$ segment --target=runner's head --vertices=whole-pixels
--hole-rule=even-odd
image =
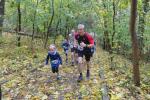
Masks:
[[[49,46],[49,50],[51,54],[54,54],[56,52],[56,48],[54,44],[52,44]]]
[[[68,42],[69,38],[69,36],[66,36],[65,41],[66,42]]]
[[[75,33],[75,30],[73,29],[72,28],[71,33]]]
[[[69,40],[70,39],[74,36],[74,30],[71,30],[71,31],[68,36],[69,36]]]
[[[78,24],[78,31],[79,35],[83,36],[84,34],[84,25],[82,24]]]

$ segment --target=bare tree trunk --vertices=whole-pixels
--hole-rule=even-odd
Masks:
[[[66,20],[65,31],[65,39],[68,35],[68,20],[69,20],[67,16]]]
[[[51,27],[54,17],[54,0],[52,0],[52,16],[48,26],[46,38],[44,48],[46,48],[49,35]]]
[[[62,28],[60,27],[59,30],[59,34],[62,34]],[[61,27],[62,22],[60,19],[60,25]]]
[[[33,16],[33,21],[32,28],[33,26],[32,33],[32,42],[34,39],[35,29],[36,17],[37,9],[39,2],[39,0],[37,0],[36,8],[34,12],[34,16],[33,14],[34,18]]]
[[[113,2],[113,33],[111,39],[111,48],[109,54],[110,52],[110,63],[111,61],[110,69],[113,70],[114,68],[113,60],[114,56],[112,55],[113,53],[114,41],[114,37],[116,32],[115,25],[116,11],[116,9],[115,0],[113,0],[112,4]]]
[[[44,28],[44,32],[43,32],[42,36],[43,42],[46,36],[46,29],[47,25],[45,21],[43,24]]]
[[[18,22],[17,29],[17,33],[21,32],[21,14],[20,1],[17,5],[18,15]],[[17,39],[18,43],[17,41],[18,44],[17,45],[19,48],[21,44],[20,43],[21,37],[18,33]]]
[[[1,85],[0,86],[0,100],[1,100],[2,96]]]
[[[108,26],[107,17],[106,16],[102,18],[104,18],[104,39],[103,37],[104,47],[103,48],[108,51],[112,50],[111,49],[111,46],[109,37]],[[102,0],[104,9],[108,10],[107,9],[107,7],[104,0]]]
[[[35,52],[34,45],[34,41],[35,29],[36,29],[35,26],[37,26],[36,21],[36,17],[37,9],[39,2],[39,0],[37,0],[36,6],[33,17],[32,28],[32,37],[31,46],[32,54],[36,53]]]
[[[104,49],[108,51],[110,51],[111,48],[109,36],[109,33],[107,29],[108,28],[106,19],[104,19],[104,29],[105,27],[104,36]]]
[[[4,16],[5,4],[5,0],[0,0],[0,36],[2,36],[2,32],[3,24]]]
[[[134,83],[136,86],[140,86],[140,80],[139,65],[139,53],[138,44],[136,30],[136,21],[137,7],[137,0],[132,0],[131,5],[131,14],[130,25],[130,29],[132,44],[132,48],[133,52],[132,50],[133,54],[133,77]]]
[[[114,38],[116,31],[115,26],[115,22],[116,12],[115,1],[113,0],[113,32],[112,39],[112,43],[111,44],[113,48],[114,45]]]
[[[58,32],[58,28],[60,24],[61,20],[61,16],[63,3],[62,0],[60,1],[59,12],[60,10],[59,14],[59,18],[56,26],[56,32],[55,30],[56,33],[54,39],[54,44],[55,44]]]
[[[43,43],[45,43],[45,39],[47,34],[47,30],[46,30],[48,25],[46,21],[45,20],[43,24],[44,28],[44,31],[42,35],[43,39],[42,37]],[[44,10],[46,10],[46,7],[44,7]]]
[[[56,38],[58,34],[57,33],[59,32],[57,32],[59,24],[61,19],[58,19],[57,26],[56,24],[56,29],[55,34],[56,32],[54,39],[54,45],[56,41]]]

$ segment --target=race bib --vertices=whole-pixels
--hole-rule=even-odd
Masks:
[[[53,64],[58,64],[60,62],[58,60],[54,60],[50,62]]]
[[[83,46],[82,48],[79,44],[78,46],[78,50],[83,51]]]
[[[73,48],[73,45],[70,45],[70,48]]]
[[[94,52],[94,48],[91,48],[91,52]]]
[[[65,50],[65,53],[68,54],[68,51],[70,50]]]

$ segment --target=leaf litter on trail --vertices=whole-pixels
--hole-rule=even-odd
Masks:
[[[144,81],[142,81],[142,84],[140,89],[131,86],[132,82],[130,82],[131,80],[132,74],[131,76],[132,65],[130,61],[116,55],[112,55],[114,56],[114,71],[110,70],[110,67],[111,63],[109,59],[110,57],[109,53],[104,51],[99,48],[97,48],[97,50],[96,54],[93,59],[92,57],[91,73],[91,77],[89,81],[84,78],[83,82],[79,83],[79,84],[76,82],[78,75],[77,67],[73,67],[69,65],[65,65],[65,63],[60,69],[60,74],[62,75],[62,79],[58,81],[56,79],[56,75],[52,74],[50,65],[39,68],[38,67],[45,56],[47,52],[43,50],[39,50],[36,54],[37,56],[34,60],[33,56],[27,48],[28,47],[20,47],[22,48],[18,48],[10,54],[11,56],[7,56],[4,58],[0,58],[4,60],[1,61],[2,65],[1,69],[6,73],[8,74],[4,79],[4,77],[0,79],[1,80],[5,80],[5,79],[13,77],[13,79],[9,81],[1,87],[5,91],[11,91],[2,97],[10,99],[17,97],[28,100],[46,100],[50,98],[56,99],[60,98],[60,96],[64,97],[65,100],[72,100],[82,98],[80,99],[87,100],[101,100],[103,90],[102,88],[102,84],[105,83],[108,85],[109,91],[110,96],[112,100],[118,100],[122,99],[125,100],[127,99],[134,100],[135,98],[136,93],[133,92],[140,92],[139,97],[144,100],[144,99],[148,99],[150,98],[149,91],[149,78],[148,80],[149,73],[145,74],[144,69],[142,69],[142,77]],[[101,80],[99,76],[99,72],[100,68],[104,68],[104,72],[105,80]],[[33,68],[38,68],[34,72],[30,72]],[[83,73],[84,77],[86,73],[86,66],[84,66],[85,71]],[[19,74],[20,75],[14,74],[10,74],[10,73],[14,72]],[[146,69],[148,69],[148,67],[142,66]],[[23,56],[20,51],[24,52]],[[2,55],[7,55],[7,53],[6,53]],[[63,54],[63,58],[65,57]],[[20,71],[19,73],[17,72]]]

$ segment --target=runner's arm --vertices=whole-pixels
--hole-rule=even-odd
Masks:
[[[46,66],[48,64],[49,56],[49,52],[46,58],[46,64],[45,62]]]
[[[90,48],[94,46],[94,40],[91,35],[88,35],[88,39],[90,44],[89,44],[86,46]]]
[[[62,64],[62,59],[60,55],[59,54],[58,52],[58,57],[60,61],[61,66]]]

